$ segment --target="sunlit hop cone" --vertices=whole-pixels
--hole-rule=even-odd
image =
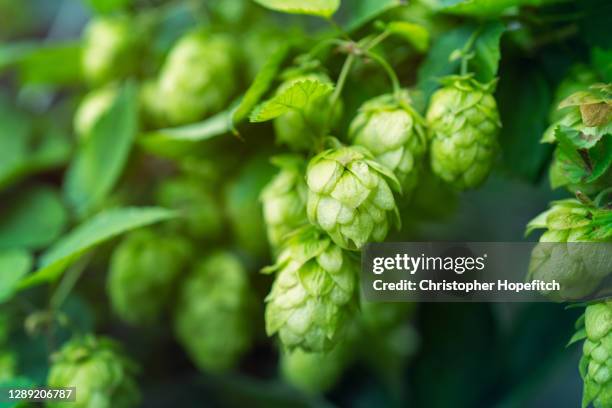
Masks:
[[[118,95],[118,89],[113,86],[106,86],[104,87],[95,89],[86,95],[81,102],[74,116],[74,130],[81,140],[88,138],[96,123],[100,120],[103,115],[109,111]]]
[[[255,306],[254,296],[251,291],[247,272],[237,257],[229,252],[216,252],[208,256],[195,267],[190,275],[182,283],[174,316],[174,323],[176,335],[196,366],[205,371],[219,372],[231,369],[250,346],[253,333],[253,322],[252,313]]]
[[[234,46],[231,39],[222,35],[215,35],[197,31],[184,35],[171,50],[161,70],[158,86],[158,96],[163,102],[163,109],[166,121],[170,124],[181,124],[197,121],[210,114],[225,108],[236,88],[236,81],[233,74],[236,68]]]
[[[540,238],[540,244],[533,249],[529,269],[528,280],[536,279],[548,282],[557,281],[561,287],[561,291],[546,293],[556,300],[566,299],[579,299],[592,293],[599,285],[602,279],[611,272],[612,258],[611,246],[603,243],[612,241],[612,236],[598,235],[595,239],[593,234],[598,232],[601,226],[593,223],[594,214],[605,211],[584,204],[573,198],[554,202],[549,210],[541,214],[529,223],[527,227],[527,234],[536,229],[546,229]]]
[[[83,74],[88,81],[94,84],[100,84],[121,78],[134,72],[139,61],[139,36],[133,20],[126,16],[119,15],[94,18],[85,29],[82,56],[82,66]]]
[[[308,351],[320,352],[330,350],[342,336],[349,325],[355,311],[357,268],[349,253],[342,250],[323,232],[310,225],[298,231],[288,239],[275,264],[263,271],[277,273],[272,289],[267,298],[266,319],[266,330],[269,336],[277,333],[284,346],[291,350],[298,347]]]
[[[595,408],[605,408],[612,407],[612,300],[587,306],[585,313],[584,326],[586,337],[583,348],[583,356],[580,363],[580,372],[584,381],[583,400],[582,406],[587,407],[591,402]]]
[[[469,77],[450,76],[443,80],[444,86],[432,95],[426,117],[431,132],[431,165],[434,172],[441,178],[462,190],[477,187],[486,179],[492,167],[498,146],[497,137],[501,125],[496,103],[492,94],[494,83],[482,84]]]
[[[126,357],[117,343],[109,339],[100,337],[88,336],[82,338],[72,339],[63,346],[60,351],[52,355],[52,363],[48,378],[48,386],[53,388],[76,387],[76,401],[68,404],[76,408],[107,407],[127,408],[139,406],[141,398],[137,384],[134,377],[137,370],[136,364]],[[63,407],[68,405],[64,402],[47,402],[48,407]]]
[[[132,324],[149,324],[157,320],[161,317],[164,308],[169,302],[169,297],[179,275],[185,267],[190,255],[190,248],[189,243],[179,236],[159,235],[151,230],[143,229],[134,232],[127,236],[118,246],[112,255],[108,280],[108,291],[114,312],[123,320]]]
[[[281,243],[284,236],[303,224],[307,223],[306,210],[307,188],[304,178],[305,166],[304,160],[297,156],[280,156],[273,158],[273,163],[281,169],[262,191],[261,198],[264,216],[267,228],[268,238],[273,247],[278,247]]]
[[[330,94],[316,99],[310,103],[301,111],[289,111],[278,117],[273,121],[277,142],[285,144],[294,150],[304,150],[308,151],[316,141],[317,138],[324,136],[325,127],[328,121],[335,122],[340,116],[342,109],[342,105],[340,101],[335,105],[333,113],[330,113],[331,105]],[[325,83],[331,84],[330,78],[326,75],[322,73],[310,73],[299,75],[292,77],[281,84],[278,89],[277,94],[282,92],[296,83],[302,81],[319,81]]]
[[[398,212],[392,190],[400,191],[400,187],[396,177],[388,168],[375,161],[367,149],[360,146],[334,148],[324,151],[313,158],[308,165],[306,178],[309,191],[307,206],[307,212],[309,220],[327,232],[336,244],[343,248],[352,250],[359,249],[369,241],[382,241],[386,237],[393,219],[399,223]]]
[[[423,156],[427,147],[427,138],[424,125],[424,121],[411,105],[411,101],[406,91],[397,96],[389,94],[380,96],[364,103],[350,125],[349,138],[353,144],[362,146],[372,152],[378,162],[390,168],[396,175],[402,186],[402,191],[405,198],[412,192],[417,183],[421,169]]]

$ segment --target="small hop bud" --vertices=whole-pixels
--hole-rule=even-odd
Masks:
[[[116,87],[112,86],[95,89],[86,95],[81,102],[74,116],[74,131],[81,140],[87,139],[97,123],[106,112],[108,112],[114,103],[118,95],[118,91]]]
[[[604,408],[612,406],[612,301],[606,301],[587,306],[585,313],[584,326],[586,337],[583,348],[583,356],[580,363],[580,372],[584,382],[583,401],[583,408],[592,403],[595,408]]]
[[[309,221],[326,231],[337,245],[344,249],[357,250],[370,241],[383,241],[388,234],[391,217],[399,224],[399,216],[392,190],[389,183],[396,191],[400,190],[399,181],[388,168],[375,161],[369,151],[359,146],[333,148],[322,152],[311,160],[308,166],[306,178],[309,190],[307,208]]]
[[[108,291],[113,309],[122,320],[132,324],[149,324],[158,320],[161,316],[163,309],[168,303],[174,284],[189,258],[191,250],[188,242],[177,236],[159,235],[149,229],[141,229],[130,234],[121,242],[112,255],[108,280]]]
[[[197,121],[212,113],[219,111],[225,107],[235,90],[236,82],[233,74],[236,69],[233,43],[230,38],[222,35],[212,35],[199,31],[186,34],[180,38],[169,54],[161,70],[158,85],[159,97],[163,104],[163,110],[167,123],[174,125],[188,123]]]
[[[256,302],[251,291],[247,272],[236,256],[228,252],[217,252],[208,256],[194,267],[192,272],[182,283],[174,316],[174,324],[176,336],[195,364],[203,371],[221,372],[232,368],[249,347],[253,337],[252,312]]]
[[[139,39],[134,27],[135,22],[125,15],[101,17],[93,19],[86,28],[82,56],[82,67],[85,78],[93,84],[100,84],[121,78],[135,71],[139,58]]]
[[[271,336],[277,333],[284,346],[290,349],[301,348],[306,351],[321,352],[331,350],[345,333],[355,312],[357,267],[350,254],[334,244],[326,234],[314,227],[310,226],[300,230],[290,237],[280,253],[275,265],[267,268],[263,271],[269,272],[278,271],[270,294],[266,297],[267,306],[265,314],[267,334]]]
[[[445,79],[445,86],[432,95],[426,118],[430,127],[431,147],[431,165],[434,173],[447,182],[462,190],[476,187],[484,181],[491,170],[497,149],[497,136],[501,127],[497,106],[493,96],[491,84],[484,85],[468,77],[450,77]]]
[[[156,193],[157,202],[162,206],[178,210],[183,216],[176,220],[167,222],[168,226],[182,233],[185,232],[195,238],[202,239],[213,239],[223,232],[223,211],[218,200],[205,184],[194,179],[186,178],[175,178],[162,181]]]
[[[389,94],[378,97],[364,103],[350,125],[349,138],[353,144],[365,147],[373,154],[378,162],[390,168],[397,177],[402,186],[404,198],[413,191],[418,181],[422,164],[422,160],[427,146],[427,138],[424,125],[424,121],[411,105],[407,92],[403,92],[399,98]]]
[[[260,198],[262,202],[264,217],[267,226],[268,238],[272,246],[277,247],[281,244],[283,238],[290,232],[307,222],[306,211],[307,187],[304,178],[304,163],[301,158],[292,156],[275,157],[274,161],[281,169],[267,185],[263,190]]]
[[[110,339],[101,337],[88,336],[68,341],[60,350],[52,356],[52,364],[48,378],[48,386],[53,388],[76,387],[76,402],[69,404],[75,408],[108,407],[127,408],[139,406],[141,401],[140,393],[134,377],[137,370],[136,364],[126,357],[118,344]],[[63,407],[67,404],[60,402],[47,402],[49,408]]]
[[[326,135],[321,134],[325,131],[326,122],[331,119],[332,125],[340,118],[343,106],[339,103],[336,104],[330,118],[331,101],[330,94],[316,99],[310,103],[301,111],[289,111],[278,117],[273,122],[277,141],[288,146],[292,149],[298,151],[309,151],[316,139]],[[312,80],[332,84],[328,76],[322,73],[308,73],[294,76],[282,83],[279,87],[277,92],[281,93],[294,84],[298,82]]]

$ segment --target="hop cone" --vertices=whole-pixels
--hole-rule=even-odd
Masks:
[[[327,232],[337,245],[345,249],[359,249],[369,241],[383,241],[388,234],[390,222],[389,218],[392,214],[399,223],[398,212],[389,181],[396,191],[400,189],[397,179],[389,169],[375,161],[367,150],[359,146],[353,146],[326,150],[314,157],[309,163],[306,178],[309,190],[307,205],[307,213],[310,221]]]
[[[159,79],[159,98],[163,99],[165,117],[166,121],[172,125],[193,122],[224,108],[235,90],[236,85],[233,73],[235,69],[235,60],[232,40],[222,35],[211,35],[198,31],[187,34],[180,39],[170,52],[162,68]]]
[[[290,111],[275,119],[273,123],[278,143],[285,144],[294,150],[310,150],[316,138],[321,136],[330,114],[329,111],[331,108],[329,95],[317,99],[311,103],[302,111]],[[303,74],[292,77],[279,86],[278,93],[282,92],[297,82],[312,80],[319,81],[325,83],[332,83],[327,75],[320,73],[311,73],[309,74]],[[340,117],[342,108],[340,104],[336,104],[332,117],[332,123]]]
[[[468,77],[450,77],[445,80],[446,85],[432,95],[426,118],[431,130],[431,167],[436,174],[459,189],[466,189],[476,187],[484,181],[491,169],[497,148],[497,135],[501,125],[496,103],[493,97],[491,84],[484,85]]]
[[[68,387],[76,387],[76,402],[68,404],[59,402],[48,402],[47,407],[62,407],[69,406],[77,408],[103,407],[108,408],[125,408],[138,406],[140,402],[140,394],[134,376],[137,370],[136,365],[125,356],[117,343],[109,339],[86,336],[87,337],[72,340],[66,343],[59,352],[53,355],[53,361],[48,378],[48,386],[53,388]]]
[[[273,247],[277,247],[281,244],[283,237],[301,225],[307,222],[306,209],[307,187],[304,178],[304,164],[302,158],[290,156],[275,157],[273,162],[279,166],[280,170],[276,175],[266,186],[263,190],[261,196],[264,217],[267,228],[268,238]]]
[[[189,277],[182,283],[175,312],[175,330],[177,337],[193,361],[201,370],[218,372],[230,369],[247,350],[251,343],[252,333],[252,310],[255,303],[249,285],[248,275],[241,263],[233,254],[226,252],[218,252],[210,255],[196,266]]]
[[[163,309],[169,301],[172,289],[177,278],[185,266],[190,254],[189,243],[179,237],[166,235],[160,236],[151,230],[141,229],[130,234],[121,242],[112,255],[108,280],[108,291],[113,309],[121,319],[132,324],[149,324],[159,319]]]
[[[185,232],[193,237],[201,239],[208,239],[217,237],[223,231],[223,212],[219,202],[212,192],[202,183],[194,179],[186,178],[175,178],[162,181],[156,193],[157,202],[162,206],[180,211],[183,217],[174,221],[168,222],[167,225],[181,232]]]
[[[292,351],[285,351],[281,354],[280,365],[283,378],[289,383],[301,391],[311,394],[319,394],[325,392],[335,385],[340,378],[345,367],[350,360],[352,348],[347,342],[340,342],[331,351],[325,352],[307,352],[301,349],[296,349]]]
[[[138,36],[134,31],[134,21],[124,15],[99,17],[90,22],[85,31],[81,63],[85,78],[91,83],[99,84],[123,77],[133,72],[139,61],[138,48]]]
[[[394,172],[401,184],[404,196],[413,191],[418,181],[422,160],[427,144],[425,129],[423,125],[423,120],[420,116],[412,107],[407,93],[403,93],[399,99],[391,95],[384,95],[371,100],[363,104],[350,126],[349,137],[352,143],[367,148],[375,157],[378,162],[388,167]]]
[[[117,88],[110,86],[96,89],[86,95],[81,102],[75,114],[74,121],[74,129],[77,135],[82,139],[87,138],[96,124],[100,119],[112,106],[117,96]]]
[[[268,272],[277,271],[277,275],[271,291],[267,298],[266,319],[266,330],[269,336],[278,333],[281,341],[288,349],[301,348],[306,351],[319,352],[330,350],[344,333],[352,318],[356,299],[356,266],[345,252],[333,243],[326,234],[313,227],[306,227],[292,235],[281,252],[275,265],[264,269]]]
[[[608,301],[590,305],[586,309],[584,322],[586,337],[583,348],[583,356],[580,363],[580,372],[584,382],[583,400],[582,407],[587,407],[591,402],[595,408],[605,408],[612,407],[612,301]]]
[[[568,199],[553,203],[551,209],[541,214],[529,223],[527,229],[528,234],[535,229],[546,228],[540,239],[540,243],[533,249],[528,278],[551,282],[555,280],[561,285],[561,291],[547,294],[554,298],[567,299],[579,299],[592,293],[604,277],[611,272],[612,256],[610,245],[601,243],[593,243],[593,241],[609,241],[610,239],[597,240],[591,239],[592,235],[599,227],[592,222],[594,215],[598,210],[584,204],[574,199]]]

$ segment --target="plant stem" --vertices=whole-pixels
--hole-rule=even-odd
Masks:
[[[370,58],[375,61],[384,69],[388,76],[392,85],[394,95],[398,97],[401,90],[400,82],[394,70],[384,58],[377,54],[371,51],[366,51],[365,54]]]
[[[59,309],[74,287],[88,263],[91,256],[86,256],[70,268],[63,277],[58,286],[52,295],[50,301],[50,308],[53,312]]]

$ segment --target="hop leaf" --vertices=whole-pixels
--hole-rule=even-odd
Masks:
[[[180,38],[169,54],[161,70],[158,82],[158,97],[163,106],[164,120],[171,125],[175,125],[194,122],[212,113],[222,110],[227,104],[235,90],[236,84],[233,73],[236,69],[234,45],[230,38],[220,35],[209,35],[200,31],[195,31],[187,34]]]
[[[460,190],[477,187],[484,181],[491,170],[497,149],[497,137],[500,127],[499,115],[496,103],[491,93],[492,85],[484,85],[468,77],[450,77],[445,80],[446,85],[432,95],[426,118],[431,130],[431,165],[434,173]]]
[[[132,324],[149,324],[160,319],[163,309],[169,301],[173,285],[184,267],[190,255],[190,247],[188,242],[177,236],[160,236],[151,230],[143,229],[134,232],[127,236],[115,250],[111,259],[110,272],[108,278],[108,289],[112,307],[121,319]]]
[[[262,202],[264,217],[267,226],[268,238],[273,247],[277,247],[281,244],[283,237],[301,225],[307,222],[306,211],[307,187],[304,178],[304,172],[305,164],[301,158],[293,156],[275,157],[273,162],[279,166],[280,170],[277,174],[266,186],[263,190],[260,198]]]
[[[306,2],[299,0],[254,0],[259,4],[270,9],[283,12],[295,14],[304,14],[325,17],[330,17],[337,10],[340,5],[340,0],[310,0]]]
[[[367,102],[360,108],[359,112],[350,125],[349,138],[353,143],[367,148],[375,157],[378,162],[393,171],[402,185],[402,191],[405,197],[414,190],[418,181],[427,144],[426,136],[422,118],[412,107],[407,93],[403,93],[399,99],[391,95],[384,95],[373,99]]]
[[[354,146],[326,150],[313,158],[308,165],[306,178],[309,190],[307,208],[309,221],[327,232],[336,244],[345,249],[355,250],[360,248],[369,241],[383,241],[389,230],[391,215],[399,223],[399,217],[392,190],[388,183],[396,190],[400,190],[399,182],[390,170],[376,162],[367,150],[359,146]]]
[[[229,252],[217,252],[209,255],[194,268],[190,276],[182,283],[174,316],[174,324],[176,336],[196,365],[203,371],[221,372],[232,368],[252,343],[252,313],[255,303],[253,295],[250,290],[247,272],[237,258]]]
[[[52,364],[48,378],[48,386],[54,388],[73,387],[77,389],[76,402],[71,405],[77,408],[102,407],[111,407],[126,408],[139,406],[141,399],[137,384],[134,377],[137,370],[135,363],[126,357],[117,343],[109,339],[100,337],[86,336],[86,337],[74,339],[64,344],[60,351],[52,356]],[[56,402],[48,402],[47,407],[63,407],[66,403]]]
[[[278,271],[273,287],[267,298],[266,319],[266,330],[269,336],[278,333],[281,341],[288,349],[299,347],[307,351],[317,352],[328,351],[339,341],[350,323],[355,310],[356,284],[356,266],[348,254],[338,247],[321,231],[313,227],[306,227],[295,233],[287,242],[280,254],[276,264],[264,271]]]

